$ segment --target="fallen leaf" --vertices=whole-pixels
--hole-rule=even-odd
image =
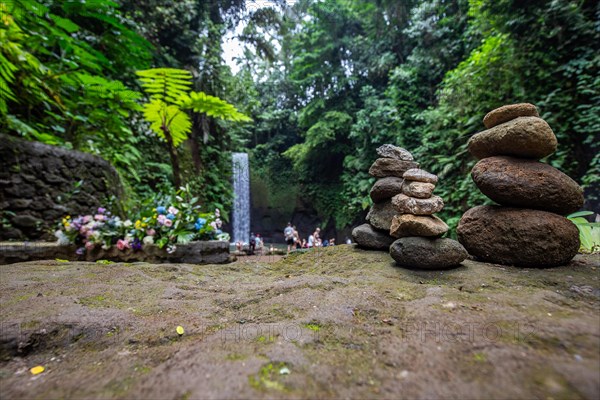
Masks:
[[[37,375],[45,371],[45,367],[41,366],[36,366],[30,369],[31,374],[36,375]]]
[[[177,326],[176,331],[180,336],[184,334],[184,328],[181,326]]]

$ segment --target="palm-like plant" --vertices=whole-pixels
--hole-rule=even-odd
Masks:
[[[233,105],[217,97],[208,95],[203,92],[196,92],[190,91],[192,84],[192,76],[190,72],[185,70],[168,68],[156,68],[137,72],[144,90],[150,97],[149,101],[143,106],[144,117],[151,125],[152,130],[165,140],[170,155],[175,187],[181,187],[181,181],[177,151],[177,147],[187,139],[192,127],[189,111],[204,113],[209,116],[233,121],[246,122],[252,120],[237,110]]]

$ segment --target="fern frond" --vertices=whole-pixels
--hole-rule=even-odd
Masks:
[[[192,76],[190,72],[182,69],[166,68],[156,68],[135,72],[139,77],[145,92],[149,94],[152,99],[159,99],[174,104],[178,104],[179,99],[188,92],[192,84]]]
[[[231,104],[217,97],[209,95],[203,92],[192,92],[188,95],[182,97],[181,107],[191,109],[196,112],[204,113],[209,116],[232,121],[245,122],[253,121],[252,119],[239,111]]]
[[[188,135],[191,130],[192,123],[188,115],[176,105],[170,105],[159,99],[153,99],[144,105],[143,110],[144,116],[147,121],[151,123],[151,128],[161,139],[166,139],[164,129],[168,129],[173,141],[173,146],[176,147],[188,138]]]

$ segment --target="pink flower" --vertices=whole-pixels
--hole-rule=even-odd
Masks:
[[[168,213],[175,215],[177,214],[179,210],[172,206],[171,205],[168,209]]]
[[[95,246],[96,245],[92,242],[89,241],[85,243],[85,248],[88,250],[92,250]]]
[[[164,225],[168,227],[171,227],[173,224],[172,220],[168,219],[165,219],[164,221]]]
[[[217,225],[216,221],[214,221],[210,223],[211,227],[216,230],[217,229]]]
[[[87,215],[83,217],[83,223],[86,224],[90,222],[91,220],[92,222],[92,217],[91,215]]]
[[[167,220],[166,216],[162,214],[158,216],[157,221],[158,223],[162,225],[165,224],[165,220]]]
[[[153,229],[151,228],[146,231],[147,236],[154,236],[156,233],[157,232]]]
[[[217,207],[217,209],[215,209],[215,213],[214,213],[217,218],[220,217],[220,211]]]
[[[122,251],[123,250],[127,248],[130,248],[130,246],[127,240],[125,240],[119,239],[117,242],[117,248]]]
[[[96,214],[94,217],[94,219],[98,221],[102,221],[106,220],[106,216],[101,214]]]

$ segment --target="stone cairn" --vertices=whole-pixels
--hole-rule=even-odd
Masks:
[[[418,168],[419,164],[415,162],[411,153],[404,149],[390,144],[384,144],[377,149],[378,158],[369,169],[369,174],[378,179],[370,190],[370,197],[374,203],[366,217],[367,223],[356,227],[352,233],[354,240],[359,246],[367,249],[382,250],[388,251],[390,246],[395,240],[390,234],[392,219],[396,213],[391,201],[392,197],[402,192],[403,174],[410,169]]]
[[[557,140],[551,128],[539,115],[535,105],[524,103],[503,106],[488,113],[483,120],[486,130],[472,136],[468,143],[468,151],[479,160],[471,172],[473,180],[482,193],[501,206],[475,206],[462,216],[457,229],[458,239],[471,254],[484,261],[495,263],[525,267],[550,267],[565,264],[575,256],[580,246],[578,228],[563,216],[576,211],[583,206],[583,189],[573,180],[555,168],[538,160],[555,152],[557,147]]]
[[[389,251],[398,265],[411,268],[438,269],[456,266],[468,256],[465,249],[455,240],[439,238],[448,231],[448,226],[440,219],[432,214],[440,211],[445,206],[441,198],[432,194],[438,179],[435,175],[419,169],[419,165],[407,150],[386,143],[377,149],[378,158],[369,170],[369,174],[378,179],[371,189],[370,196],[374,203],[366,218],[368,222],[355,228],[352,234],[358,245],[363,248]]]
[[[390,231],[390,235],[397,239],[390,247],[390,254],[397,264],[403,267],[427,269],[444,269],[457,266],[469,256],[461,244],[451,238],[441,238],[449,229],[446,223],[433,214],[442,210],[445,202],[438,196],[432,194],[438,180],[437,176],[421,169],[410,169],[403,174],[402,193],[395,195],[391,201],[396,213],[392,220]]]

